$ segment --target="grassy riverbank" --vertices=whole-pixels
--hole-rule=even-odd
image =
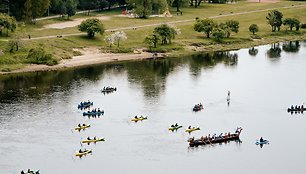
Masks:
[[[8,37],[0,37],[0,50],[3,50],[4,55],[0,57],[0,71],[10,71],[21,68],[25,65],[24,60],[30,48],[43,47],[57,59],[68,59],[81,53],[72,50],[75,48],[95,47],[100,48],[102,52],[118,52],[131,53],[136,49],[148,47],[143,42],[145,37],[152,32],[155,26],[166,22],[172,22],[181,30],[181,34],[176,37],[172,45],[159,46],[157,50],[161,52],[165,52],[171,55],[189,54],[198,51],[205,51],[228,50],[251,47],[258,45],[290,40],[299,40],[306,39],[306,30],[302,29],[297,32],[291,32],[287,31],[285,26],[282,26],[282,31],[278,32],[271,32],[271,28],[267,23],[265,18],[268,12],[273,8],[282,12],[285,18],[294,17],[298,19],[303,23],[306,23],[306,16],[304,15],[306,11],[306,3],[301,2],[284,1],[275,3],[261,3],[241,2],[234,4],[203,4],[198,8],[183,8],[183,15],[176,16],[175,9],[171,9],[174,17],[168,18],[162,18],[158,17],[147,19],[137,19],[124,17],[120,16],[120,11],[118,10],[100,13],[95,12],[91,13],[90,17],[101,17],[107,31],[105,35],[111,34],[111,30],[127,27],[135,27],[137,30],[129,29],[124,29],[127,35],[128,39],[122,43],[120,49],[113,47],[111,50],[104,41],[104,36],[97,35],[94,39],[88,39],[85,34],[79,32],[76,26],[60,29],[45,28],[44,26],[59,23],[66,22],[58,19],[51,19],[38,21],[36,25],[29,25],[15,32],[23,35],[22,48],[19,52],[11,53],[7,52],[7,42],[14,36]],[[203,18],[210,17],[219,22],[225,21],[229,19],[233,19],[240,22],[239,32],[232,34],[231,38],[225,40],[220,43],[212,39],[208,39],[204,37],[203,33],[194,32],[193,28],[194,20],[196,17]],[[251,23],[257,23],[260,31],[256,34],[262,39],[251,39],[251,35],[248,28]],[[72,18],[69,22],[83,19],[89,17],[83,14],[79,14]],[[26,39],[27,35],[31,35],[31,39]],[[70,34],[77,34],[73,36],[65,36]],[[57,38],[58,35],[62,35],[62,38]]]

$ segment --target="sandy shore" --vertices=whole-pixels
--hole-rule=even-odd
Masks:
[[[126,54],[101,53],[97,48],[85,48],[87,49],[78,50],[83,54],[80,56],[75,56],[71,59],[67,59],[61,60],[59,64],[54,66],[40,65],[32,64],[20,69],[9,72],[0,72],[0,74],[6,74],[23,73],[27,72],[48,71],[57,70],[67,68],[79,67],[98,64],[123,61],[134,60],[152,59],[152,53],[145,52]],[[160,58],[166,56],[165,54],[158,54],[156,58]]]

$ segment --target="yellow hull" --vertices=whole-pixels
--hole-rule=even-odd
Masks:
[[[130,120],[136,122],[138,121],[141,121],[147,119],[147,117],[143,117],[141,118],[134,118]]]
[[[87,128],[92,127],[89,125],[84,125],[86,126],[76,127],[75,126],[75,130],[79,131]]]
[[[80,157],[84,155],[86,155],[92,153],[92,150],[88,150],[86,151],[81,153],[77,152],[75,156],[79,156]]]
[[[192,133],[190,132],[196,131],[201,129],[198,127],[196,128],[186,129],[185,132]]]
[[[91,139],[93,140],[83,140],[82,143],[95,143],[101,141],[105,141],[104,138],[99,138],[95,140]]]

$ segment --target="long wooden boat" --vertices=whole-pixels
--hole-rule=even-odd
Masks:
[[[242,130],[242,128],[237,128],[237,130],[232,134],[219,137],[213,138],[201,137],[203,138],[197,139],[191,138],[188,140],[190,148],[191,147],[196,147],[200,145],[210,145],[220,143],[231,141],[240,140],[239,137]]]

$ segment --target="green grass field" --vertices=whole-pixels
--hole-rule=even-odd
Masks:
[[[306,23],[306,15],[300,14],[306,14],[306,3],[302,2],[284,1],[274,3],[260,3],[240,2],[232,4],[210,4],[204,3],[200,8],[186,8],[182,9],[183,15],[176,16],[175,9],[170,10],[174,17],[165,18],[157,17],[146,19],[138,19],[123,17],[120,16],[121,10],[116,10],[104,12],[93,12],[88,16],[84,14],[80,14],[73,17],[68,21],[92,17],[106,16],[111,19],[103,21],[105,28],[109,30],[124,27],[134,27],[153,24],[157,24],[169,22],[177,22],[175,24],[181,31],[181,35],[177,36],[172,45],[159,46],[159,50],[168,51],[173,55],[190,53],[194,52],[188,48],[192,45],[201,46],[201,50],[213,51],[218,50],[227,50],[250,47],[258,45],[288,40],[297,40],[306,38],[306,30],[302,29],[298,32],[292,32],[286,31],[286,27],[282,25],[282,31],[273,33],[265,18],[269,10],[273,8],[277,9],[283,13],[284,18],[293,17],[299,19],[302,23]],[[25,39],[22,42],[23,47],[20,51],[13,53],[7,52],[7,44],[10,37],[0,37],[0,48],[6,54],[0,57],[0,70],[9,71],[23,66],[23,58],[26,56],[28,49],[40,46],[44,48],[58,59],[70,58],[74,55],[73,48],[93,47],[98,47],[104,50],[110,51],[107,45],[104,41],[104,36],[96,35],[95,39],[87,39],[85,33],[81,35],[58,38]],[[203,33],[199,33],[193,30],[194,19],[197,17],[202,18],[212,17],[215,21],[220,22],[230,19],[239,21],[240,24],[239,33],[232,33],[231,38],[226,39],[220,43],[204,37]],[[18,29],[16,33],[23,33],[23,37],[26,38],[30,34],[32,38],[48,36],[52,36],[79,33],[77,27],[73,27],[62,29],[47,29],[43,27],[44,25],[65,22],[57,18],[45,20],[37,21],[36,25],[28,25],[23,29]],[[126,41],[122,42],[121,47],[130,50],[147,47],[143,42],[145,37],[152,32],[155,26],[148,26],[130,30],[125,30],[128,38]],[[251,34],[248,30],[249,24],[256,23],[259,27],[259,32],[256,34],[263,39],[255,40],[250,39]],[[183,20],[189,20],[186,22],[179,22]],[[106,32],[104,35],[110,34],[110,32]],[[296,7],[294,8],[283,8],[285,7]],[[301,7],[298,5],[305,5]],[[119,50],[112,50],[115,52]]]

